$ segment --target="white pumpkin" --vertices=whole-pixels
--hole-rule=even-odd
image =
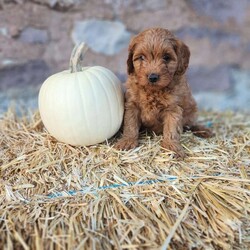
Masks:
[[[48,132],[58,140],[65,143],[78,146],[84,146],[91,145],[102,142],[111,137],[119,130],[123,119],[124,105],[123,93],[120,81],[111,71],[101,66],[87,67],[81,67],[81,63],[86,47],[83,43],[73,49],[71,57],[70,70],[63,71],[49,77],[42,85],[39,94],[39,109],[42,120]]]

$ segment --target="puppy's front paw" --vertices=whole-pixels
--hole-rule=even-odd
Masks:
[[[119,150],[129,150],[134,148],[138,146],[138,140],[131,138],[121,138],[115,145],[114,147]]]
[[[179,158],[184,159],[185,157],[185,153],[183,149],[183,148],[179,142],[171,141],[162,141],[161,145],[162,147],[171,151],[175,152],[177,158]]]

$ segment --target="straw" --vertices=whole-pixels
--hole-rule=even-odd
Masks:
[[[56,141],[45,129],[37,112],[18,117],[10,110],[0,119],[0,244],[3,249],[202,249],[250,249],[250,123],[249,114],[226,112],[222,113],[202,112],[200,116],[200,123],[211,127],[215,133],[215,137],[207,140],[199,138],[188,132],[182,135],[181,142],[187,155],[184,161],[174,158],[174,153],[161,148],[160,144],[162,137],[146,132],[140,134],[139,148],[128,151],[117,151],[113,146],[120,135],[100,144],[87,147],[75,147]]]

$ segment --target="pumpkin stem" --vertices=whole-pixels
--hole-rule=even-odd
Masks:
[[[71,54],[70,61],[70,72],[72,73],[82,71],[82,65],[83,59],[85,54],[88,49],[88,47],[86,43],[82,42],[82,43],[76,45],[73,50]]]

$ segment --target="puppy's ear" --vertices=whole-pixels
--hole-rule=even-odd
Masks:
[[[185,73],[189,63],[190,53],[190,51],[187,45],[181,41],[177,39],[175,41],[175,48],[178,60],[178,66],[175,74],[179,75],[183,75]]]
[[[128,75],[132,74],[134,73],[133,56],[135,49],[136,45],[138,42],[138,35],[134,37],[133,37],[130,42],[128,50],[127,68]]]
[[[128,51],[127,67],[127,71],[129,75],[133,73],[134,73],[133,57],[134,49],[134,44],[133,46],[131,45],[130,44]]]

